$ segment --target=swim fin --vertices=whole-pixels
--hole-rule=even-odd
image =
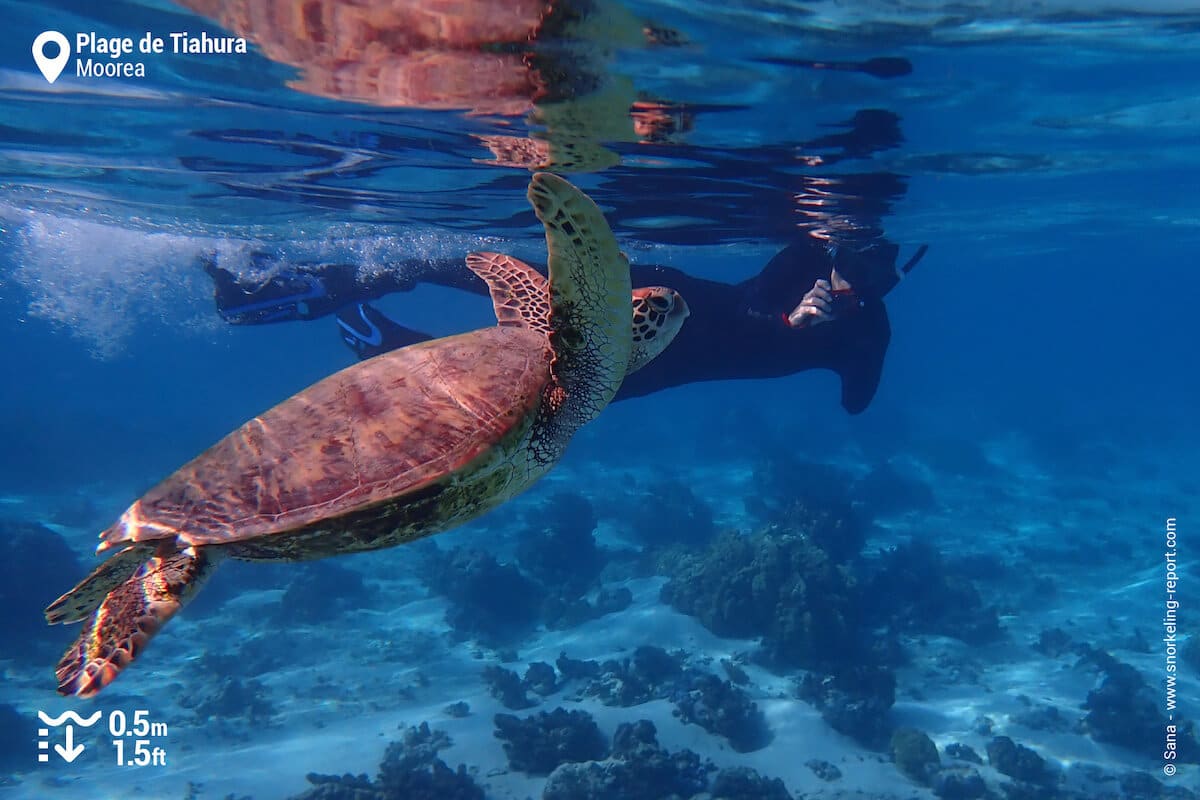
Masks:
[[[368,303],[357,303],[339,310],[336,319],[343,342],[354,351],[359,358],[364,360],[392,350],[432,339],[428,334],[408,328],[394,321]]]

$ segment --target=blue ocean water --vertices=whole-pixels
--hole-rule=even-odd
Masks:
[[[687,2],[425,4],[198,1],[191,3],[2,3],[0,151],[0,530],[4,531],[0,795],[16,798],[784,797],[1189,797],[1199,789],[1193,732],[1199,651],[1189,627],[1189,520],[1197,517],[1196,352],[1199,17],[1188,4],[963,3]],[[533,169],[560,172],[599,203],[630,260],[733,286],[754,277],[784,246],[804,241],[855,253],[894,243],[901,264],[925,244],[929,252],[884,300],[892,331],[878,391],[861,415],[843,410],[838,376],[824,368],[762,378],[747,366],[773,344],[747,337],[711,358],[745,359],[745,379],[681,384],[615,403],[578,433],[549,477],[485,517],[418,545],[304,564],[228,564],[114,684],[94,699],[58,697],[53,666],[77,630],[43,626],[40,610],[94,567],[95,536],[150,487],[242,422],[355,360],[330,313],[260,324],[228,324],[206,260],[248,291],[281,276],[351,264],[353,291],[408,327],[440,337],[495,321],[483,298],[429,282],[472,250],[498,250],[544,265],[545,241],[524,196]],[[29,47],[43,30],[108,37],[164,37],[166,52],[103,60],[144,64],[145,77],[80,77],[73,61],[53,84],[38,73]],[[67,764],[36,715],[102,711],[104,727],[76,730],[87,750]],[[248,53],[171,53],[170,32],[246,37]],[[165,764],[119,766],[115,739],[162,748]],[[170,733],[127,737],[110,726],[141,709]],[[685,324],[723,332],[698,310]]]

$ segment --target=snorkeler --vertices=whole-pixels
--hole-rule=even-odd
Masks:
[[[923,245],[901,268],[896,267],[897,246],[880,243],[862,250],[830,247],[809,237],[779,252],[758,275],[737,285],[702,279],[668,267],[634,265],[631,270],[634,285],[671,285],[687,298],[692,315],[668,350],[645,368],[627,376],[615,399],[633,398],[678,385],[706,381],[778,377],[812,369],[829,369],[840,376],[842,387],[841,404],[850,415],[864,411],[876,393],[891,334],[883,298],[926,253]],[[431,335],[400,325],[364,301],[339,311],[337,318],[342,338],[361,358],[369,358],[389,350],[430,339]],[[486,285],[461,267],[452,273],[438,273],[423,281],[487,294]]]
[[[704,381],[777,377],[812,369],[830,369],[842,379],[842,405],[851,415],[864,411],[876,392],[891,334],[883,299],[926,253],[924,245],[901,267],[897,268],[898,246],[882,241],[862,247],[835,247],[807,235],[779,252],[756,276],[735,285],[696,277],[671,267],[633,265],[631,271],[634,285],[670,285],[686,296],[692,315],[669,349],[651,365],[625,378],[616,399],[641,396],[669,387]],[[336,312],[341,339],[362,359],[433,338],[430,334],[401,325],[370,305],[368,301],[424,283],[486,295],[488,287],[456,259],[437,259],[365,277],[352,264],[328,263],[280,265],[265,254],[255,253],[252,263],[269,278],[257,284],[236,277],[208,257],[203,264],[214,281],[216,306],[223,320],[235,325],[315,319]]]
[[[226,323],[238,325],[310,320],[331,314],[354,302],[412,289],[414,284],[391,272],[368,277],[359,275],[359,268],[352,264],[323,262],[289,265],[263,251],[250,252],[249,263],[236,274],[220,265],[216,253],[201,254],[200,262],[213,281],[216,310]],[[260,281],[253,278],[257,273],[264,276]]]

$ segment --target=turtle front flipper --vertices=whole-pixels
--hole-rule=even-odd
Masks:
[[[551,312],[551,346],[554,352],[553,377],[565,396],[556,411],[556,423],[566,435],[597,416],[612,399],[626,374],[632,349],[632,328],[631,283],[629,265],[599,208],[589,197],[565,180],[549,173],[534,174],[527,195],[546,232]]]
[[[75,643],[66,651],[56,667],[59,694],[92,697],[110,683],[143,649],[160,628],[186,604],[211,573],[218,560],[209,548],[193,547],[177,550],[164,544],[157,554],[145,561],[133,575],[110,591],[84,625]]]
[[[489,252],[476,252],[466,256],[466,265],[488,285],[498,323],[502,327],[523,327],[550,335],[550,293],[546,278],[531,266],[511,256]],[[679,293],[667,287],[651,286],[632,290],[633,322],[632,350],[627,374],[634,372],[653,360],[672,341],[690,312],[686,303]]]
[[[550,334],[550,295],[546,278],[529,265],[508,255],[490,252],[469,253],[466,258],[467,265],[473,272],[487,283],[498,323],[502,327],[522,327]]]

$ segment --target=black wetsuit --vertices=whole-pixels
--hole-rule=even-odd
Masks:
[[[833,321],[797,330],[787,324],[786,317],[820,278],[828,281],[833,264],[823,247],[814,242],[789,246],[774,257],[759,275],[735,285],[696,278],[674,269],[662,267],[633,267],[634,285],[664,285],[678,290],[692,311],[675,340],[650,364],[626,378],[615,399],[642,396],[664,388],[701,381],[778,377],[812,369],[832,369],[842,380],[842,406],[853,415],[865,410],[877,390],[891,329],[883,302],[878,298],[868,299]]]
[[[668,266],[631,266],[633,286],[663,285],[679,291],[692,311],[674,342],[650,364],[626,378],[615,399],[642,396],[662,389],[694,382],[777,377],[812,369],[830,369],[842,379],[842,405],[850,414],[862,413],[875,395],[890,337],[888,316],[881,298],[900,280],[895,266],[897,247],[883,242],[862,250],[832,249],[819,240],[805,237],[776,254],[758,275],[736,285],[698,278]],[[339,307],[338,320],[345,341],[363,358],[430,339],[431,335],[401,325],[364,302],[387,293],[411,289],[419,281],[487,295],[487,285],[456,260],[429,262],[402,280],[386,276],[368,287],[357,282],[349,265],[311,265],[295,268],[254,287],[244,287],[213,263],[205,264],[216,283],[218,308],[226,321],[241,324],[316,318]],[[834,266],[853,285],[857,299],[831,321],[800,329],[793,328],[785,321],[818,279],[828,280]]]
[[[648,365],[625,379],[615,399],[643,396],[662,389],[694,382],[777,377],[812,369],[829,369],[841,377],[843,407],[851,414],[861,413],[876,393],[891,332],[882,296],[896,284],[894,245],[880,245],[865,252],[831,252],[822,242],[807,238],[780,251],[759,274],[737,285],[699,278],[670,267],[632,265],[631,274],[633,286],[665,285],[680,292],[692,312],[674,341]],[[431,338],[428,334],[405,327],[366,305],[344,309],[338,316],[346,341],[364,358]],[[828,280],[834,265],[855,287],[858,300],[832,321],[798,330],[785,321],[818,279]],[[432,269],[423,281],[486,295],[487,285],[461,265],[448,269]]]

